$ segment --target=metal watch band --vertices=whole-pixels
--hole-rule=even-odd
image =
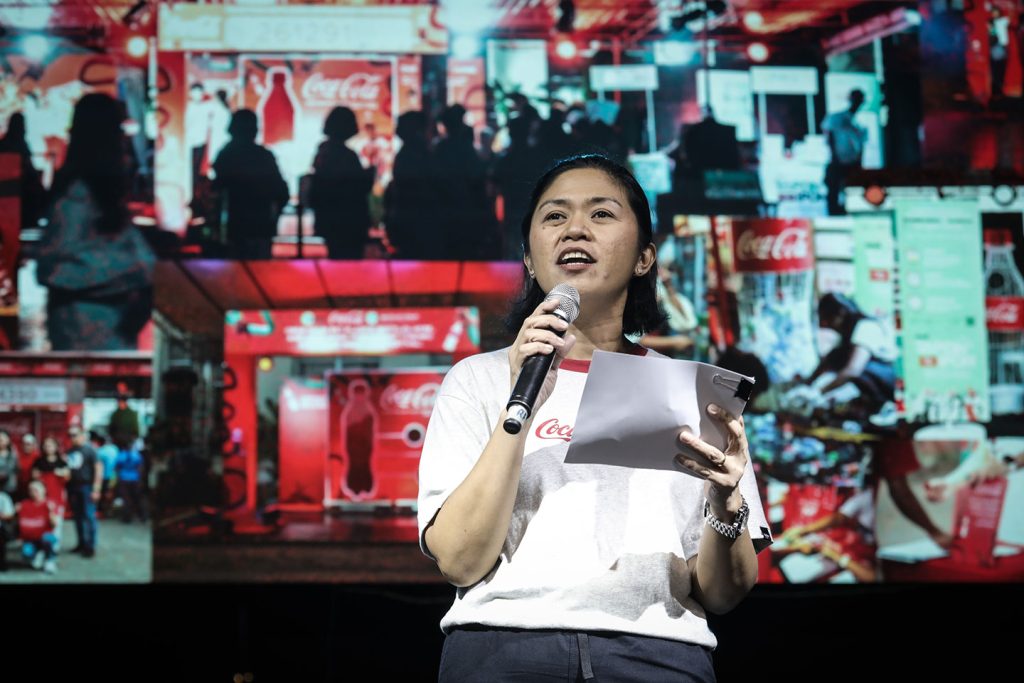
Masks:
[[[705,501],[705,508],[704,513],[707,524],[716,531],[729,539],[734,540],[741,535],[745,526],[749,513],[749,508],[745,499],[742,499],[742,504],[738,511],[732,524],[728,524],[718,519],[711,513],[709,501]]]

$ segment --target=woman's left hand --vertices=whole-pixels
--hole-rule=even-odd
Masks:
[[[734,512],[740,507],[738,489],[739,481],[743,474],[749,457],[748,446],[742,417],[733,416],[715,404],[709,404],[708,413],[724,425],[729,435],[727,444],[724,452],[686,431],[680,433],[679,442],[693,451],[676,454],[676,460],[679,465],[705,480],[705,495],[714,510]]]

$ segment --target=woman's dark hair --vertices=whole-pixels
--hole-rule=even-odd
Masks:
[[[454,134],[455,130],[460,128],[466,125],[464,121],[466,110],[461,104],[454,104],[445,108],[439,116],[439,120],[446,128],[448,135]]]
[[[125,199],[129,188],[124,156],[122,124],[125,118],[122,104],[110,96],[100,93],[91,93],[82,97],[75,106],[64,165],[55,175],[51,195],[55,200],[62,197],[74,181],[80,180],[85,183],[94,201],[98,204],[101,214],[97,229],[101,234],[117,234],[126,226],[127,213]]]
[[[842,315],[841,326],[837,331],[845,337],[852,334],[854,328],[859,321],[867,317],[860,309],[855,302],[844,295],[830,292],[822,296],[818,305],[818,316],[820,324],[831,324],[836,322],[838,318]]]
[[[411,141],[425,141],[427,132],[426,123],[426,117],[422,111],[415,110],[403,113],[398,119],[396,129],[396,134],[403,142],[403,144],[407,144]]]
[[[323,132],[330,139],[347,140],[358,133],[358,126],[355,114],[349,107],[337,106],[332,109],[325,120]]]
[[[16,145],[19,149],[25,146],[26,125],[24,114],[19,111],[12,114],[8,121],[7,129],[4,140],[9,145]]]
[[[642,188],[630,171],[623,166],[602,155],[596,154],[583,154],[568,157],[555,162],[538,181],[531,195],[528,207],[521,224],[521,232],[525,254],[529,256],[529,238],[533,214],[542,196],[558,177],[569,171],[580,169],[594,169],[602,171],[625,192],[630,208],[636,217],[638,228],[638,242],[641,247],[653,241],[653,231],[649,204]],[[665,317],[658,304],[656,295],[657,267],[655,262],[645,275],[634,277],[629,285],[622,321],[623,334],[642,334],[656,329],[664,323]],[[510,331],[517,332],[525,321],[543,300],[546,294],[529,274],[524,265],[524,286],[519,296],[512,304],[504,323]]]
[[[44,457],[47,455],[45,446],[47,442],[53,442],[55,449],[55,455],[61,458],[63,454],[60,442],[55,436],[45,436],[40,445],[40,451]]]

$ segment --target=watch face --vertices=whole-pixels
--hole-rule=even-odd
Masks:
[[[749,513],[749,508],[745,500],[737,514],[734,522],[734,526],[741,531],[746,523]]]

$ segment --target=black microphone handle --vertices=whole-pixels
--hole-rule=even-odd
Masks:
[[[534,404],[554,359],[557,349],[548,354],[539,354],[530,356],[524,360],[521,370],[507,405],[507,409],[517,405],[526,410],[526,416],[522,421],[512,418],[507,419],[504,424],[505,431],[514,435],[519,432],[524,421],[532,415]],[[564,337],[565,331],[552,330],[558,337]]]

